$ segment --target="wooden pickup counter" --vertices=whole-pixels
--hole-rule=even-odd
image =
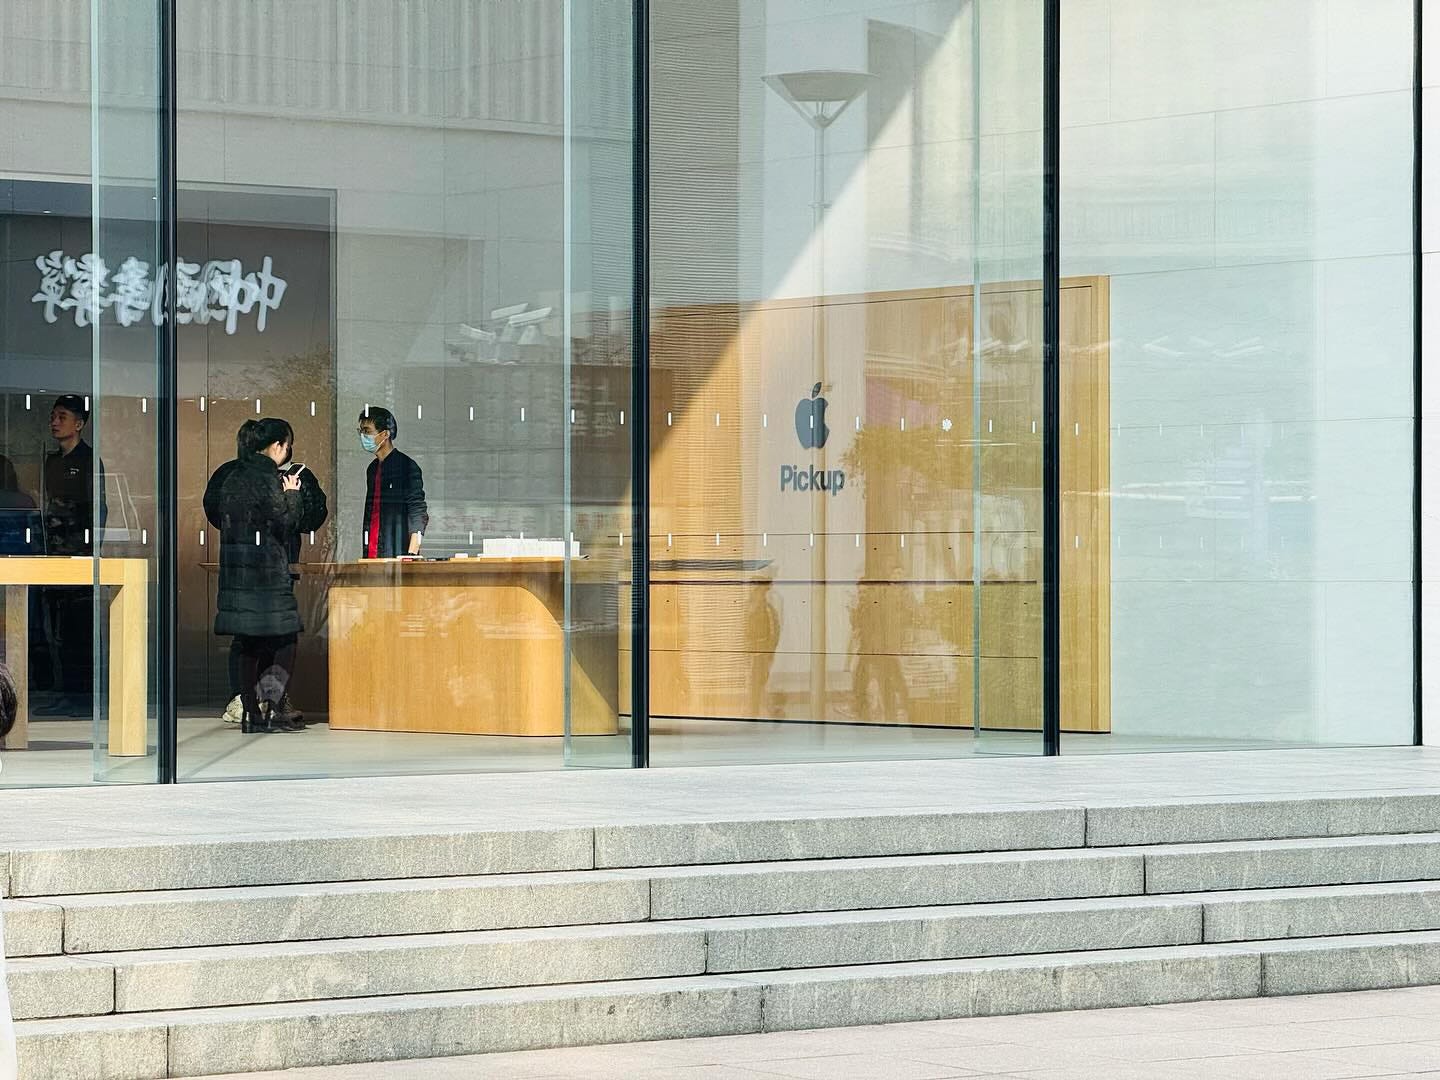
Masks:
[[[330,727],[338,729],[554,737],[565,733],[564,656],[564,558],[520,557],[458,559],[440,562],[381,560],[300,566],[301,572],[330,574],[328,601]],[[617,643],[612,631],[610,648],[595,649],[594,634],[588,629],[571,662],[572,734],[614,734],[617,730]],[[586,580],[573,585],[578,610],[599,601],[604,607],[588,625],[604,624],[604,610],[613,611],[614,584]]]
[[[16,682],[19,704],[16,724],[5,741],[6,750],[28,747],[28,589],[33,586],[98,586],[114,588],[109,604],[108,641],[108,752],[110,756],[144,756],[147,752],[148,712],[148,567],[145,559],[48,556],[0,556],[0,583],[6,590],[5,615],[6,658]],[[104,594],[97,591],[97,603]]]

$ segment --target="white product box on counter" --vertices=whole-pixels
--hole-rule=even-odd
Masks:
[[[566,552],[566,541],[557,539],[512,538],[484,538],[482,545],[481,557],[563,557]],[[577,541],[570,541],[570,557],[575,558],[580,557],[579,545]]]

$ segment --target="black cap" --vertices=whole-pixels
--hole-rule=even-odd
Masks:
[[[89,410],[86,406],[84,398],[75,394],[66,394],[58,397],[55,401],[53,407],[65,409],[83,421],[88,421]]]

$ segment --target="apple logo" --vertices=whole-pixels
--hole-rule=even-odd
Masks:
[[[797,437],[803,449],[823,448],[828,438],[829,432],[825,419],[825,415],[828,404],[826,399],[819,396],[822,388],[821,383],[817,382],[812,389],[808,398],[801,400],[795,409],[795,425]]]

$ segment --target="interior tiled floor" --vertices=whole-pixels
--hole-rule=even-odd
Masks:
[[[283,1073],[246,1074],[245,1080],[703,1080],[947,1080],[951,1078],[1029,1080],[1335,1080],[1364,1077],[1440,1077],[1440,987],[1360,993],[1179,1004],[1096,1011],[1024,1015],[566,1049],[455,1058],[291,1070]]]
[[[563,739],[332,730],[322,724],[295,735],[244,736],[215,716],[191,715],[181,718],[178,770],[182,779],[199,780],[555,770],[567,766]],[[652,763],[656,767],[1038,755],[1041,749],[1038,733],[970,730],[822,724],[656,719],[652,724]],[[123,759],[93,753],[90,721],[32,721],[30,750],[4,754],[4,786],[70,786],[94,781],[149,783],[155,775],[155,758]],[[1275,742],[1126,736],[1122,734],[1069,736],[1061,744],[1065,754],[1099,754],[1284,748]],[[573,742],[569,765],[624,768],[630,761],[628,737],[584,737]]]

